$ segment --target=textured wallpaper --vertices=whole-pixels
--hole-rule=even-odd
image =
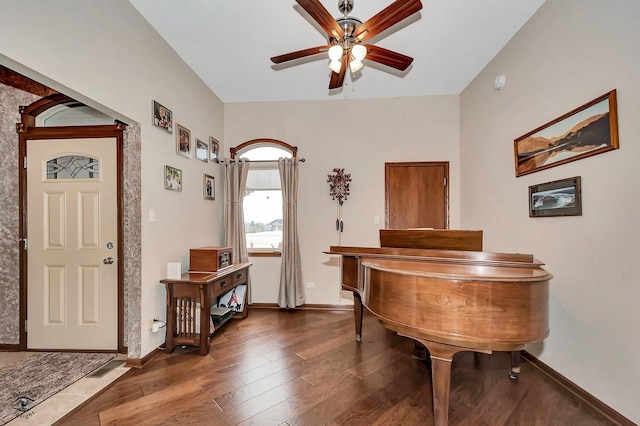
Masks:
[[[123,213],[124,221],[123,227],[124,261],[124,313],[125,317],[124,342],[128,349],[128,358],[141,358],[141,352],[141,219],[141,131],[139,123],[128,127],[124,135],[123,167],[124,171],[124,192],[123,197],[124,209]]]
[[[38,96],[14,88],[0,83],[0,154],[0,183],[0,244],[0,301],[2,305],[0,312],[0,344],[19,344],[19,293],[20,289],[19,280],[19,227],[18,216],[19,212],[18,191],[18,135],[16,131],[16,123],[20,122],[19,107],[28,105],[37,100]]]

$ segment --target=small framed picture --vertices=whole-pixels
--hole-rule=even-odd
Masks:
[[[209,160],[213,162],[219,163],[219,142],[214,138],[210,136],[209,138],[210,150]]]
[[[209,145],[205,142],[196,138],[195,141],[195,157],[199,160],[206,162],[208,162]]]
[[[190,158],[191,156],[191,134],[190,130],[181,125],[176,122],[176,144],[177,154]]]
[[[161,128],[170,134],[172,134],[173,128],[173,124],[172,113],[169,109],[157,102],[158,101],[153,100],[153,125],[157,127]]]
[[[164,175],[165,179],[165,189],[169,190],[178,191],[182,191],[182,170],[166,165],[165,166],[165,171]]]
[[[203,196],[205,200],[215,200],[215,178],[212,176],[205,174],[204,173],[203,186]]]
[[[571,216],[582,216],[581,189],[581,176],[574,177],[535,185],[529,187],[529,197],[530,217]]]

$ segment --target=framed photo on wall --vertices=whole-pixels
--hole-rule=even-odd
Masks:
[[[571,216],[582,216],[581,183],[581,176],[569,178],[535,185],[529,187],[529,203],[530,217]]]
[[[219,163],[219,142],[214,138],[210,136],[209,139],[210,151],[209,160],[213,162]]]
[[[182,191],[182,171],[179,169],[166,165],[165,164],[164,181],[164,185],[165,189],[169,190],[178,191]]]
[[[203,196],[205,200],[215,200],[215,178],[212,176],[205,174],[204,173],[203,186]]]
[[[195,141],[195,157],[200,160],[206,162],[208,162],[209,152],[209,145],[201,140],[196,138]]]
[[[167,108],[156,101],[154,99],[152,103],[153,115],[153,125],[157,127],[161,128],[170,134],[172,134],[173,126],[172,112]]]
[[[517,177],[584,158],[619,148],[618,135],[616,89],[609,92],[514,140],[515,169]]]
[[[176,123],[176,146],[177,154],[190,158],[191,156],[191,134],[190,130],[180,124]]]

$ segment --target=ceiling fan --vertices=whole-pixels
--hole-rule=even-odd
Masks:
[[[271,61],[277,64],[318,54],[328,52],[330,60],[329,67],[332,71],[330,80],[329,89],[334,89],[342,87],[348,65],[352,75],[359,71],[363,66],[362,59],[367,59],[403,71],[412,63],[413,58],[372,44],[363,43],[422,9],[422,4],[420,0],[396,0],[390,5],[363,23],[359,19],[347,15],[353,10],[354,0],[338,0],[338,9],[344,15],[336,20],[318,0],[294,0],[327,32],[329,44],[310,48],[272,57]]]

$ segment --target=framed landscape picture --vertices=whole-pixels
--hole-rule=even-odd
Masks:
[[[517,177],[598,154],[619,148],[618,135],[616,89],[605,94],[526,134],[514,140],[515,165]]]
[[[152,104],[153,114],[153,125],[157,127],[161,128],[170,134],[172,134],[173,126],[172,112],[167,108],[156,101],[154,99]]]
[[[530,217],[571,216],[582,216],[581,183],[581,176],[574,177],[535,185],[529,187],[529,199]]]
[[[179,169],[166,165],[165,164],[164,181],[165,181],[164,185],[165,189],[169,190],[178,191],[182,191],[182,171]]]
[[[177,154],[190,158],[191,156],[191,134],[190,130],[181,125],[176,123],[176,146]]]

